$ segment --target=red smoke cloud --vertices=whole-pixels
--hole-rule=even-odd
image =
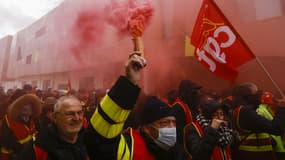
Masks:
[[[72,53],[76,56],[78,60],[82,60],[81,59],[79,55],[80,53],[84,53],[85,50],[91,47],[98,46],[100,45],[103,33],[104,33],[104,19],[100,14],[100,13],[93,10],[89,10],[91,11],[84,11],[80,13],[79,14],[77,18],[73,29],[75,30],[73,32],[76,39],[76,44],[72,45],[71,47]]]
[[[130,34],[135,37],[141,37],[146,27],[149,23],[150,19],[153,14],[153,9],[152,4],[148,1],[147,0],[138,2],[133,0],[128,0],[123,2],[113,1],[106,9],[106,10],[110,10],[110,15],[108,19],[109,24],[113,25],[117,29],[119,34],[123,35],[128,34]]]
[[[138,36],[142,36],[143,32],[148,24],[153,13],[153,8],[150,2],[146,0],[144,1],[137,2],[133,0],[127,0],[123,1],[112,1],[108,4],[103,4],[99,7],[94,4],[80,8],[78,15],[75,20],[74,26],[72,28],[73,37],[72,40],[72,44],[70,47],[71,52],[74,54],[77,60],[82,61],[82,56],[84,53],[88,53],[88,50],[98,48],[102,45],[104,36],[106,37],[106,28],[108,28],[108,24],[114,27],[120,39],[126,35]],[[109,42],[114,41],[114,39],[110,39]],[[89,7],[93,5],[95,7]]]

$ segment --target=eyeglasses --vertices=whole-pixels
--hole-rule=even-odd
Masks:
[[[84,113],[83,110],[78,111],[77,112],[75,111],[70,111],[62,112],[64,113],[58,112],[59,113],[60,113],[67,117],[75,117],[77,115],[80,117],[82,117]]]

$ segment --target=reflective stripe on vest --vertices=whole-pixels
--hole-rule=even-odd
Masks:
[[[238,106],[234,109],[233,113],[234,119],[233,117],[234,124],[239,132],[242,134],[247,134],[251,132],[248,130],[241,129],[239,123],[240,109],[241,111],[242,106]]]
[[[34,131],[35,127],[34,123],[31,119],[29,126],[26,125],[22,123],[16,121],[11,118],[6,114],[5,116],[5,120],[8,127],[9,128],[10,128],[13,133],[13,134],[18,141],[18,142],[22,144],[27,142],[29,142],[24,139],[27,139],[29,136],[34,135]]]
[[[6,154],[12,154],[13,152],[13,151],[4,147],[1,147],[1,153]]]
[[[119,123],[125,122],[129,115],[131,111],[132,110],[126,110],[117,105],[107,94],[102,100],[100,104],[101,107],[104,112],[105,113],[107,114],[109,118],[111,118],[114,122]]]
[[[176,101],[175,101],[173,106],[176,104],[180,104],[178,105],[182,106],[182,108],[184,111],[186,120],[186,124],[191,123],[193,120],[192,113],[188,105],[185,103],[179,98],[177,98]]]
[[[184,131],[183,136],[184,134],[183,138],[184,142],[183,145],[186,152],[189,157],[191,157],[192,157],[190,152],[189,151],[188,146],[189,144],[187,138],[188,140],[189,130],[191,126],[191,123],[188,124],[186,124],[186,126],[184,128],[183,133]],[[195,127],[194,124],[193,126]],[[201,137],[200,134],[199,136]],[[193,158],[189,158],[191,159]],[[198,133],[199,135],[199,132]]]
[[[121,133],[123,129],[124,123],[126,120],[131,111],[132,110],[127,110],[123,109],[119,106],[107,95],[102,99],[102,100],[99,107],[105,115],[105,117],[99,113],[98,108],[96,110],[90,120],[92,127],[101,135],[106,138],[113,138],[117,136]],[[104,118],[109,118],[110,120],[114,122],[115,123],[111,123],[107,120]]]
[[[23,144],[30,142],[28,141],[35,140],[35,134],[31,135],[29,135],[25,138],[21,140],[19,140],[17,141],[21,144]]]
[[[249,134],[250,132],[250,131],[240,128],[239,121],[240,111],[242,107],[243,106],[239,106],[234,109],[234,122],[240,134],[240,139],[242,139],[242,141],[239,147],[239,150],[255,152],[262,152],[269,151],[273,151],[271,136],[267,133],[253,133]]]
[[[266,104],[260,104],[256,111],[258,114],[264,117],[269,120],[273,120],[274,119],[273,114],[270,109],[270,107]],[[277,152],[281,152],[285,153],[285,150],[281,136],[271,135],[271,136],[274,140],[276,143],[275,147],[272,149]]]
[[[34,140],[35,135],[36,134],[32,135],[29,135],[25,138],[21,140],[18,140],[19,143],[22,144],[26,143],[32,140],[33,138]],[[14,153],[13,152],[13,150],[8,149],[5,147],[1,147],[1,153],[8,154]]]
[[[124,123],[112,124],[111,124],[102,117],[98,112],[98,108],[97,108],[92,117],[90,121],[94,129],[102,136],[106,138],[113,138],[117,136],[121,133],[123,129]]]
[[[132,155],[129,148],[125,138],[121,133],[119,145],[117,152],[117,159],[120,160],[129,160],[131,159],[131,155]]]
[[[132,128],[130,128],[130,133],[131,137],[130,135],[131,139],[131,160],[133,159],[134,153],[134,137]]]
[[[4,118],[8,128],[12,131],[18,143],[23,144],[27,143],[31,141],[35,140],[35,133],[32,133],[31,130],[33,129],[28,128],[26,125],[22,124],[21,124],[10,118],[9,118],[7,114],[6,114]],[[9,149],[4,146],[2,146],[1,149],[1,153],[6,154],[12,154],[13,152],[13,150]],[[34,127],[33,123],[30,123],[31,128]],[[21,137],[23,139],[18,139]],[[18,126],[20,128],[17,128]],[[15,130],[18,129],[20,130]],[[15,127],[16,125],[17,127]],[[25,136],[27,137],[24,137]]]
[[[253,133],[251,134],[245,138],[245,139],[239,147],[240,150],[247,151],[263,152],[266,151],[273,151],[272,143],[271,140],[271,136],[267,133]],[[243,139],[244,137],[245,136],[241,136],[241,139]]]

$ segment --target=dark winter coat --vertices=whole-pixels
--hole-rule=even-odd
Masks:
[[[46,128],[46,129],[41,132],[40,133],[38,138],[35,142],[34,145],[29,148],[23,152],[21,158],[24,160],[36,160],[35,147],[39,147],[39,148],[44,151],[41,153],[46,154],[47,154],[47,160],[86,160],[88,156],[87,157],[87,152],[84,143],[84,132],[82,129],[79,133],[78,138],[75,144],[71,144],[66,142],[59,138],[56,127],[53,123]],[[39,160],[43,160],[45,159],[41,159]]]

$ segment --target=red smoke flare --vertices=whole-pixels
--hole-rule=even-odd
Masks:
[[[117,28],[119,34],[123,34],[123,35],[127,34],[131,34],[132,36],[137,37],[142,36],[146,26],[149,24],[150,19],[153,14],[153,8],[150,2],[146,0],[139,3],[133,0],[129,0],[120,3],[116,1],[113,1],[111,5],[108,9],[112,11],[108,20],[109,24],[110,24]]]

